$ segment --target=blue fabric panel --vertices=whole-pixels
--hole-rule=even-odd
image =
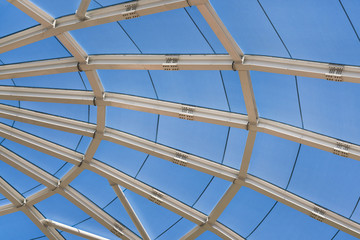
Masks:
[[[360,65],[360,44],[338,0],[296,0],[292,1],[282,0],[260,0],[263,6],[268,15],[293,57],[299,59],[338,63],[345,64]],[[319,14],[319,9],[324,14]]]
[[[358,161],[338,156],[334,154],[306,146],[302,146],[292,179],[288,190],[302,197],[344,216],[349,217],[360,195],[360,190],[353,186],[357,186],[360,182],[360,175],[358,174],[360,170],[360,166]]]
[[[157,98],[151,80],[147,71],[127,70],[99,70],[98,72],[103,84],[106,91],[109,92],[121,93],[138,96],[150,98]]]
[[[243,154],[246,142],[247,135],[247,131],[246,131],[242,129],[234,128],[230,128],[228,140],[226,148],[225,153],[223,164],[229,166],[233,168],[240,169],[240,165],[242,161]]]
[[[0,54],[0,59],[6,64],[18,63],[32,61],[44,60],[49,59],[69,57],[70,55],[64,47],[59,43],[55,37],[51,37],[19,48],[6,52]]]
[[[272,183],[283,188],[285,188],[288,183],[290,175],[292,171],[295,161],[299,147],[299,144],[294,142],[263,133],[257,133],[257,134],[249,167],[248,173],[256,176]]]
[[[160,143],[182,151],[193,154],[221,163],[224,152],[225,142],[227,137],[228,127],[194,121],[190,121],[172,117],[160,116],[158,139],[159,144]]]
[[[150,237],[150,238],[154,238],[160,234],[179,219],[181,218],[174,213],[156,204],[151,202],[147,199],[140,196],[128,190],[124,193],[128,199],[134,210],[137,214],[144,227],[147,231]]]
[[[107,107],[106,126],[116,129],[150,140],[154,141],[156,138],[157,121],[158,117],[156,114],[154,114],[119,108],[113,107]]]
[[[230,185],[231,183],[225,180],[218,178],[214,177],[213,179],[207,187],[194,206],[194,208],[208,215],[213,209],[216,205],[217,203],[222,197]]]
[[[248,188],[242,187],[232,200],[219,218],[218,220],[222,223],[230,228],[242,236],[247,237],[256,227],[272,207],[274,205],[275,201],[267,197]]]
[[[315,239],[320,240],[328,240],[336,233],[336,229],[326,224],[313,219],[306,215],[298,211],[288,207],[280,203],[278,203],[273,210],[267,217],[255,232],[248,238],[249,240],[266,239],[271,239],[286,240],[290,239],[295,240],[311,240]]]
[[[189,205],[192,205],[205,187],[211,178],[212,177],[204,173],[169,162],[165,160],[150,156],[149,156],[141,171],[138,176],[138,179],[146,183],[155,188],[160,190]]]
[[[295,77],[286,75],[277,74],[261,72],[251,71],[251,75],[253,86],[257,107],[259,112],[259,116],[265,118],[274,120],[298,127],[302,127],[299,105],[296,86]]]
[[[204,107],[229,111],[223,84],[219,71],[150,71],[159,97],[159,99],[168,101],[181,103]]]
[[[107,180],[93,172],[86,170],[84,170],[77,178],[69,184],[76,189],[85,196],[86,196],[93,202],[102,208],[106,206],[110,201],[116,197],[115,193]]]
[[[35,237],[43,235],[39,228],[22,212],[20,211],[14,213],[3,216],[1,216],[0,221],[0,226],[1,238],[5,240],[11,240],[28,239],[35,238]],[[21,230],[18,229],[21,228]]]
[[[179,239],[197,225],[191,222],[186,219],[182,218],[182,219],[167,231],[157,238],[159,240],[175,239]]]
[[[1,11],[0,18],[1,25],[0,32],[0,38],[33,26],[38,25],[38,23],[20,10],[7,1],[1,1],[0,3],[0,7]]]
[[[360,144],[360,130],[359,126],[360,116],[359,108],[360,104],[360,97],[359,93],[360,89],[360,85],[355,83],[332,82],[324,80],[300,77],[299,78],[299,90],[305,129],[306,129],[326,135],[358,144]]]
[[[150,54],[168,54],[172,53],[181,54],[202,54],[206,53],[211,54],[213,52],[205,40],[184,10],[185,9],[177,9],[175,10],[144,16],[126,21],[122,21],[121,24],[141,50],[143,53]]]
[[[289,56],[277,35],[257,1],[254,0],[250,1],[228,0],[211,0],[212,4],[225,25],[245,54],[250,54],[267,55],[283,57],[289,57]]]
[[[101,141],[100,145],[97,150],[94,157],[99,160],[127,174],[134,177],[140,168],[147,156],[147,154],[125,147],[111,142],[105,141]]]
[[[209,231],[207,231],[205,232],[196,239],[199,240],[220,240],[222,239],[213,233]]]
[[[226,91],[227,97],[230,107],[230,111],[233,112],[245,114],[247,113],[246,110],[244,99],[241,86],[240,81],[239,75],[237,71],[221,71],[221,74],[223,78],[224,84]]]

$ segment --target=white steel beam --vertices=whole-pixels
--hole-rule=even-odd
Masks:
[[[87,56],[88,56],[84,49],[80,46],[78,42],[72,37],[70,33],[66,32],[65,32],[56,36],[58,39],[64,46],[74,57],[79,63],[86,62]],[[51,61],[53,60],[48,60]],[[79,70],[81,69],[76,69]]]
[[[28,15],[36,21],[38,22],[46,28],[51,28],[55,27],[55,19],[52,17],[29,0],[6,0]]]
[[[63,224],[52,220],[46,219],[45,219],[41,221],[45,226],[49,226],[55,228],[59,230],[64,231],[69,233],[86,239],[93,240],[107,240],[109,239],[105,238],[102,237],[86,231]]]
[[[233,61],[233,70],[235,70],[234,65],[242,62],[242,58],[244,54],[223,23],[210,3],[210,2],[203,4],[197,6],[199,10],[222,44],[229,54]],[[240,80],[243,94],[245,102],[246,108],[249,118],[249,123],[253,125],[257,125],[258,114],[251,80],[249,70],[245,70],[243,71],[239,71]]]
[[[80,4],[76,12],[76,16],[81,20],[86,20],[86,13],[91,1],[92,0],[81,0]]]
[[[38,228],[51,240],[64,240],[64,239],[59,232],[58,232],[53,228],[49,227],[49,228],[44,226],[41,222],[44,218],[42,214],[33,206],[27,206],[26,203],[26,199],[1,177],[0,178],[0,193],[2,194],[8,199],[16,206],[21,209]]]
[[[78,63],[76,59],[71,57],[72,58],[65,58],[49,60],[36,61],[23,63],[4,65],[0,65],[0,79],[5,79],[16,78],[36,76],[43,75],[55,74],[69,72],[74,72],[78,71]]]
[[[245,181],[241,180],[236,181],[237,184],[241,184],[275,200],[280,202],[309,216],[319,221],[327,224],[334,227],[355,237],[360,239],[360,224],[342,216],[322,207],[300,197],[283,189],[258,178],[250,175],[248,175]]]
[[[88,60],[88,64],[80,64],[80,68],[84,70],[103,69],[133,70],[162,70],[171,69],[168,67],[172,67],[176,70],[232,70],[232,58],[228,55],[91,55]]]
[[[251,70],[283,74],[300,76],[313,78],[317,78],[324,79],[332,81],[342,81],[347,82],[360,83],[360,67],[358,66],[337,65],[337,64],[315,62],[311,61],[307,61],[290,59],[276,57],[258,56],[253,56],[249,55],[244,57],[242,63],[237,63],[235,67],[238,70]]]
[[[72,133],[86,136],[91,137],[93,136],[96,129],[96,125],[88,123],[70,119],[64,117],[60,117],[48,114],[38,112],[30,110],[23,109],[16,107],[0,104],[0,117],[3,118],[26,123],[32,124],[40,126],[54,129]]]
[[[38,88],[18,87],[4,86],[0,86],[0,99],[10,100],[29,101],[45,102],[62,103],[73,104],[77,104],[94,105],[94,96],[93,92],[88,91],[68,90],[54,89]]]
[[[195,5],[203,3],[206,0],[150,0],[146,1],[135,1],[102,8],[90,11],[88,11],[86,20],[79,20],[76,15],[65,16],[57,19],[52,29],[44,26],[37,26],[5,37],[0,39],[0,53],[6,52],[50,37],[59,35],[59,34],[77,29],[123,20],[135,17],[148,15],[180,8],[186,7],[190,5]],[[135,10],[129,10],[129,4],[136,4]]]
[[[10,203],[11,204],[8,204],[0,206],[0,216],[1,216],[13,213],[19,211],[19,207],[18,209],[14,204]]]
[[[106,129],[103,138],[105,140],[125,146],[151,155],[165,160],[203,172],[229,181],[233,181],[237,175],[237,171],[231,168],[209,160],[190,154],[180,151],[176,149],[159,144],[155,142],[151,141],[113,129]]]
[[[217,14],[215,10],[207,0],[204,4],[200,4],[196,6],[200,12],[214,32],[224,47],[231,57],[235,62],[241,61],[241,57],[243,54],[242,50],[240,48],[229,32],[226,28],[222,21]]]
[[[127,212],[133,222],[140,234],[142,238],[146,240],[150,240],[150,238],[144,227],[141,222],[137,216],[130,203],[123,192],[119,186],[115,183],[110,182],[110,184],[117,196]]]
[[[0,124],[0,136],[23,145],[34,149],[44,153],[63,160],[71,163],[77,165],[81,164],[82,158],[82,154],[69,149],[59,145],[25,132],[1,123]]]

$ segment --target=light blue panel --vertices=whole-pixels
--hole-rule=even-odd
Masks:
[[[88,232],[89,232],[108,239],[111,240],[118,240],[119,238],[113,234],[106,228],[100,224],[92,218],[78,225],[75,227]],[[68,240],[73,239],[71,238],[67,238]]]
[[[125,194],[133,208],[143,225],[150,237],[152,239],[160,234],[178,220],[181,217],[174,213],[152,202],[147,199],[132,192],[128,190],[125,193]]]
[[[41,60],[59,58],[69,57],[70,55],[62,45],[53,37],[51,37],[22,47],[6,52],[0,54],[0,58],[3,62],[7,64],[24,62]]]
[[[65,117],[86,122],[87,122],[88,118],[88,106],[75,104],[52,103],[38,102],[22,101],[21,104],[21,108],[23,108],[38,111],[44,113]]]
[[[0,206],[6,205],[12,203],[10,201],[1,194],[0,195]],[[1,219],[0,221],[1,223]]]
[[[257,133],[255,143],[252,154],[248,172],[253,175],[254,175],[283,188],[285,188],[287,184],[294,165],[298,150],[299,144],[294,142],[270,135],[262,133]]]
[[[273,210],[259,227],[248,239],[251,240],[266,239],[289,240],[289,239],[296,240],[329,240],[336,232],[338,230],[324,223],[318,221],[296,210],[286,206],[280,203],[279,202]]]
[[[223,85],[219,71],[150,71],[159,97],[159,99],[169,101],[182,103],[227,111],[229,110],[227,103]]]
[[[194,208],[208,215],[213,209],[216,205],[219,200],[220,200],[227,190],[231,183],[228,181],[218,178],[214,177],[210,184],[209,185],[199,199],[194,206]]]
[[[76,14],[75,13],[77,9],[80,4],[81,0],[54,0],[50,1],[46,0],[32,0],[32,1],[45,11],[51,15],[52,17],[57,18],[66,15]],[[91,1],[89,8],[90,9],[97,7],[97,4],[93,3],[93,1]]]
[[[125,109],[113,107],[107,107],[106,126],[123,131],[130,134],[154,141],[156,136],[157,123],[158,115],[149,113]]]
[[[360,102],[360,97],[359,93],[360,89],[360,85],[356,83],[346,83],[332,82],[324,80],[299,77],[299,89],[305,128],[322,134],[352,142],[360,145],[360,129],[358,124],[360,120],[360,114],[359,110]]]
[[[92,139],[93,138],[87,137],[85,137],[83,136],[78,144],[76,151],[81,153],[85,153],[88,148],[88,146],[89,146]]]
[[[205,232],[197,238],[195,239],[198,240],[221,240],[221,238],[213,233],[209,231],[207,231]]]
[[[358,238],[352,236],[346,233],[340,231],[336,236],[335,238],[331,239],[332,240],[358,240]]]
[[[161,116],[159,124],[158,142],[160,143],[185,152],[200,156],[220,163],[223,157],[223,156],[228,129],[227,127],[206,123],[185,120],[173,117]]]
[[[23,212],[19,211],[11,214],[5,215],[0,217],[0,235],[2,239],[6,240],[10,240],[29,239],[37,237],[43,235],[43,234],[40,230]],[[21,228],[21,230],[18,229]]]
[[[117,53],[122,54],[138,54],[139,52],[135,46],[131,41],[116,21],[111,23],[105,24],[71,31],[71,33],[78,42],[85,50],[89,54],[113,54]]]
[[[2,79],[4,80],[0,80],[0,85],[3,86],[14,86],[14,82],[13,79]],[[5,64],[0,64],[0,66],[3,65]]]
[[[149,75],[147,71],[127,70],[99,70],[98,72],[103,84],[106,91],[109,92],[122,93],[132,95],[145,97],[152,98],[157,98],[151,81]]]
[[[54,175],[56,177],[60,179],[73,167],[74,167],[74,165],[67,162],[65,162],[57,171]]]
[[[351,216],[350,219],[359,223],[360,223],[360,207],[358,202],[356,206],[356,207],[350,216]],[[350,215],[346,216],[349,217],[349,216]]]
[[[358,13],[360,12],[360,3],[359,1],[347,0],[341,0],[341,2],[343,5],[352,23],[353,24],[357,34],[357,37],[359,37],[360,31],[360,18]],[[355,33],[354,31],[354,35],[356,35]]]
[[[18,78],[14,79],[16,86],[23,87],[34,87],[49,88],[66,89],[85,90],[84,84],[83,83],[80,77],[78,72],[68,72],[70,73],[65,73],[48,75],[36,76],[32,77]]]
[[[94,157],[99,160],[131,176],[135,176],[135,175],[143,163],[147,155],[147,154],[125,147],[111,142],[105,141],[101,141],[100,145],[97,150]]]
[[[16,154],[20,156],[26,160],[43,169],[51,174],[54,174],[64,163],[64,161],[43,153],[32,149],[21,144],[8,140],[5,140],[2,145]]]
[[[221,71],[228,99],[230,106],[231,112],[232,112],[247,114],[243,95],[241,86],[240,81],[239,75],[237,71]]]
[[[360,65],[360,44],[338,0],[296,0],[292,1],[282,0],[260,0],[269,17],[279,33],[294,58],[301,59],[348,64]],[[320,9],[322,14],[319,14]]]
[[[179,239],[196,226],[195,224],[183,218],[177,223],[167,231],[157,238],[159,240],[178,239]]]
[[[85,72],[84,71],[82,72],[78,72],[79,76],[83,82],[85,86],[86,91],[87,90],[90,90],[91,92],[92,88],[87,77]]]
[[[40,184],[36,181],[19,171],[7,164],[2,161],[0,161],[0,176],[4,179],[15,188],[18,192],[22,193]]]
[[[178,9],[149,15],[121,22],[121,24],[129,34],[142,51],[143,53],[152,54],[150,53],[163,54],[175,53],[180,54],[196,54],[213,53],[211,49],[202,36],[196,27],[183,9]]]
[[[36,207],[46,218],[71,226],[89,217],[86,213],[81,210],[59,194],[56,194],[40,202],[35,205]]]
[[[216,54],[227,54],[227,52],[209,25],[203,17],[199,11],[197,7],[192,7],[184,9],[184,11],[186,10],[199,28],[201,32],[214,50]]]
[[[234,128],[230,128],[230,129],[227,146],[226,147],[224,159],[223,164],[229,166],[233,168],[240,169],[240,165],[242,161],[243,154],[246,142],[247,135],[247,131],[246,131],[242,129]]]
[[[130,229],[130,230],[139,235],[138,231],[133,222],[129,216],[127,212],[118,198],[117,197],[113,199],[109,205],[104,208],[105,211],[124,225]]]
[[[360,170],[360,166],[358,161],[338,156],[334,154],[306,146],[302,146],[289,189],[292,192],[302,197],[331,210],[344,216],[349,216],[353,209],[360,195],[360,189],[353,187],[360,184],[360,175],[358,174]]]
[[[46,186],[39,184],[30,189],[24,192],[23,191],[23,195],[26,199],[27,198],[40,191],[46,189]]]
[[[227,226],[234,231],[244,237],[248,236],[264,217],[272,207],[274,205],[275,201],[267,197],[248,188],[242,187],[221,215],[218,220],[222,223]]]
[[[166,193],[175,198],[189,205],[192,205],[205,187],[211,178],[211,176],[201,172],[188,168],[168,162],[168,161],[151,156],[150,155],[138,176],[138,179],[159,190]]]
[[[0,7],[1,11],[0,18],[1,25],[0,32],[0,38],[4,37],[5,36],[22,30],[28,28],[32,26],[38,25],[38,23],[20,10],[14,6],[14,5],[7,1],[1,1],[0,3]]]
[[[115,193],[107,180],[93,172],[86,170],[85,170],[69,184],[76,189],[85,196],[100,207],[102,208],[106,206],[110,201],[116,197]]]
[[[211,2],[218,14],[234,38],[245,54],[254,54],[276,56],[285,57],[289,57],[285,49],[277,35],[257,1],[254,0],[250,1],[228,0],[211,0]]]
[[[75,150],[76,147],[81,137],[82,136],[78,135],[58,130],[43,127],[21,122],[15,122],[14,127],[18,129],[39,137],[62,146]]]
[[[260,117],[261,117],[278,121],[299,127],[302,127],[299,105],[296,87],[295,77],[286,75],[277,74],[261,72],[251,71],[251,76],[256,102]]]

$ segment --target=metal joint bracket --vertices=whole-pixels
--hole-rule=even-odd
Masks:
[[[195,107],[186,106],[182,106],[181,108],[181,112],[179,112],[179,116],[177,116],[181,119],[188,120],[194,120],[194,117]]]
[[[79,61],[77,64],[77,68],[79,72],[83,72],[83,71],[80,66],[81,63]]]
[[[205,222],[198,226],[203,227],[209,223],[209,216],[206,216],[206,218]]]
[[[160,192],[154,189],[153,190],[152,194],[149,195],[148,200],[149,200],[154,203],[161,206],[161,205],[163,202],[163,200],[161,199],[163,196],[164,195]]]
[[[79,17],[77,14],[78,11],[76,9],[75,14],[80,21],[84,21],[89,19],[88,15],[85,13],[84,17]]]
[[[343,80],[342,75],[343,69],[344,71],[344,66],[342,65],[329,65],[329,73],[326,73],[325,76],[326,80],[340,82],[344,81]]]
[[[16,208],[20,208],[25,207],[27,203],[27,199],[25,198],[24,198],[21,203],[21,204],[16,207]]]
[[[56,28],[56,26],[57,20],[55,19],[52,23],[52,27],[55,28]]]
[[[259,120],[258,118],[256,123],[247,122],[246,129],[248,131],[256,131],[257,126],[259,122]]]
[[[162,64],[163,70],[168,71],[175,71],[179,70],[178,61],[179,61],[179,57],[177,56],[167,56],[165,61],[166,62]]]
[[[118,237],[122,238],[124,235],[123,231],[122,231],[120,226],[114,226],[110,231],[115,235]]]
[[[123,19],[131,19],[139,17],[139,15],[136,11],[138,4],[136,1],[135,3],[133,3],[125,4],[126,11],[125,9],[125,12],[121,15],[125,18]]]
[[[326,210],[319,207],[318,206],[314,206],[313,210],[310,214],[309,216],[312,218],[313,218],[321,222],[323,222],[324,218],[325,218]]]
[[[61,180],[59,180],[58,179],[57,184],[51,191],[55,191],[57,189],[61,186]],[[80,166],[82,163],[81,161]]]
[[[243,185],[246,179],[246,175],[244,178],[244,176],[240,176],[239,174],[238,178],[233,180],[233,184],[238,185]]]
[[[80,163],[77,167],[79,167],[80,168],[83,164],[85,161],[85,155],[82,156],[82,161]]]
[[[188,163],[187,161],[188,155],[180,152],[175,152],[175,154],[173,158],[172,162],[178,165],[186,167]]]
[[[346,143],[338,141],[337,143],[336,141],[336,145],[333,149],[333,154],[334,154],[344,157],[348,157],[349,153],[350,145],[349,143]]]

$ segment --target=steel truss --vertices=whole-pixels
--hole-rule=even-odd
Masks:
[[[0,66],[0,79],[35,76],[68,72],[85,71],[93,91],[80,91],[10,87],[0,87],[0,98],[14,100],[97,105],[97,125],[4,105],[0,105],[0,117],[87,136],[93,138],[84,155],[19,130],[0,124],[0,136],[76,165],[61,179],[57,179],[51,175],[0,145],[0,159],[15,168],[43,184],[47,188],[25,198],[4,180],[0,178],[0,192],[12,202],[0,207],[0,216],[21,210],[31,219],[49,239],[64,239],[54,228],[91,239],[105,239],[99,236],[44,218],[35,208],[35,204],[57,193],[62,195],[107,228],[117,236],[126,239],[141,239],[69,185],[85,168],[107,179],[144,239],[150,238],[118,184],[164,207],[197,224],[198,225],[181,239],[194,239],[205,231],[210,230],[224,239],[241,239],[243,238],[216,220],[221,214],[242,186],[250,188],[306,214],[320,221],[335,227],[356,237],[360,237],[360,225],[350,220],[276,186],[247,173],[257,132],[263,132],[360,161],[360,146],[352,144],[277,122],[259,118],[249,72],[251,70],[318,78],[339,82],[343,81],[360,83],[360,67],[338,65],[273,57],[255,56],[245,56],[218,16],[208,0],[150,0],[133,2],[137,5],[129,13],[128,3],[87,11],[91,0],[82,0],[75,14],[55,19],[28,0],[7,0],[41,24],[41,25],[11,35],[0,39],[0,53],[8,51],[55,35],[74,57]],[[238,70],[248,115],[244,115],[151,99],[105,92],[96,69],[168,70],[167,55],[103,55],[89,56],[67,31],[128,19],[129,15],[137,17],[189,6],[195,4],[230,55],[176,55],[177,62],[173,64],[176,70]],[[117,107],[174,117],[185,118],[191,120],[239,128],[248,130],[248,136],[240,170],[236,170],[197,156],[190,154],[116,130],[105,128],[106,106]],[[102,140],[114,142],[152,155],[232,182],[232,184],[213,210],[208,216],[160,191],[92,158]],[[339,69],[335,75],[333,69]]]

